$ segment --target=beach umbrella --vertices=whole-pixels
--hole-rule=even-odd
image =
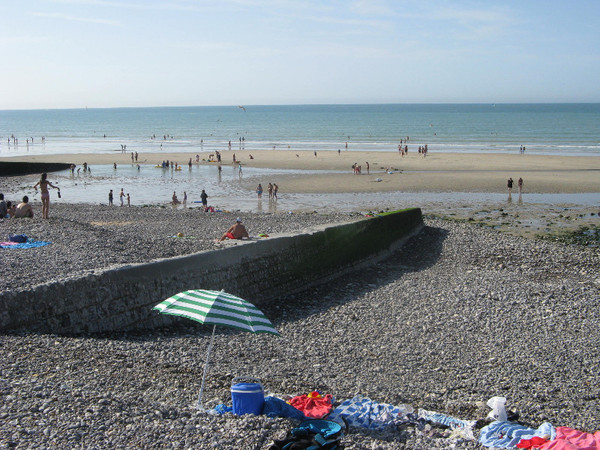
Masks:
[[[165,314],[174,315],[188,318],[204,324],[213,324],[211,339],[207,353],[197,408],[201,409],[203,391],[217,324],[244,330],[254,333],[267,333],[279,335],[271,323],[260,310],[248,301],[222,291],[202,290],[188,290],[170,297],[156,305],[153,309]]]

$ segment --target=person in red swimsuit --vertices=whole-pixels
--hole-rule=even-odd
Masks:
[[[229,228],[218,241],[223,241],[226,239],[240,239],[249,237],[248,233],[240,218],[236,218],[236,223]]]

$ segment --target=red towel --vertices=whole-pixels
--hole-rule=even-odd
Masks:
[[[556,427],[556,439],[543,444],[539,449],[550,450],[600,450],[600,431],[598,431],[593,434],[572,429],[568,427]]]
[[[297,396],[291,399],[289,402],[293,407],[303,412],[307,417],[319,419],[324,417],[331,412],[332,408],[333,397],[329,394],[327,394],[322,397],[314,397],[312,398],[306,395]]]

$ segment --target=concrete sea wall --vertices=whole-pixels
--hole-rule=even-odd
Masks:
[[[372,264],[400,247],[406,239],[419,231],[423,225],[421,210],[414,208],[299,234],[238,243],[223,249],[129,266],[122,266],[76,279],[42,285],[25,292],[5,292],[0,295],[0,331],[23,330],[50,333],[88,333],[130,330],[165,325],[181,319],[159,314],[151,308],[164,299],[180,291],[192,289],[204,289],[223,290],[246,299],[258,306],[267,302],[276,302],[279,297],[322,282],[365,264]]]
[[[13,176],[33,174],[40,174],[44,172],[51,172],[65,170],[69,168],[71,164],[65,163],[47,163],[31,162],[9,161],[11,162],[4,161],[0,161],[0,176]]]

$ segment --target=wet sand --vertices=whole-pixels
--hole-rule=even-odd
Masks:
[[[512,234],[530,237],[573,231],[581,228],[598,226],[600,219],[600,157],[578,157],[534,155],[431,153],[424,159],[415,152],[403,157],[394,152],[323,151],[314,156],[313,152],[297,152],[293,150],[252,151],[253,160],[246,151],[225,151],[221,153],[224,173],[232,170],[234,153],[244,168],[307,170],[303,173],[277,174],[276,181],[280,188],[279,203],[268,202],[264,176],[254,176],[248,169],[236,185],[235,198],[227,203],[215,190],[211,201],[221,202],[224,208],[270,213],[294,211],[374,211],[419,206],[425,213],[456,220],[465,220]],[[80,166],[84,161],[92,166],[105,165],[131,166],[131,154],[78,154],[31,156],[18,159],[35,162],[68,162]],[[163,160],[176,161],[185,167],[191,157],[195,162],[195,153],[139,153],[138,162],[145,167],[152,167]],[[264,202],[249,202],[259,181],[265,189]],[[22,183],[23,177],[4,178],[4,190]],[[198,153],[201,165],[216,166],[217,162],[209,162],[209,152]],[[506,182],[510,176],[515,181],[512,197],[508,197]],[[518,194],[517,181],[520,176],[524,179],[523,197]],[[362,175],[354,175],[351,166],[355,163],[362,165]],[[561,194],[570,194],[569,200],[561,199]],[[535,197],[546,196],[545,201],[535,201]],[[158,204],[168,201],[166,197],[159,200]],[[367,175],[366,160],[371,166]]]
[[[425,159],[415,152],[402,157],[397,152],[356,152],[343,150],[339,153],[330,151],[317,152],[317,156],[308,151],[298,152],[291,150],[269,150],[253,151],[251,160],[248,151],[222,151],[222,166],[233,166],[233,153],[244,167],[280,169],[323,170],[322,174],[315,173],[282,175],[278,184],[285,187],[285,192],[296,193],[387,192],[395,191],[418,192],[506,192],[506,181],[511,176],[515,182],[513,192],[517,192],[516,183],[519,177],[524,178],[524,192],[535,193],[571,193],[600,192],[600,157],[590,157],[505,154],[429,153]],[[37,162],[65,162],[80,165],[84,162],[92,165],[116,163],[120,165],[131,164],[131,153],[119,154],[77,154],[29,156],[18,160]],[[164,160],[175,161],[184,167],[192,157],[195,165],[195,154],[185,153],[139,153],[138,163],[149,165],[159,164]],[[200,164],[217,165],[217,162],[208,162],[210,152],[200,152]],[[362,166],[362,172],[360,176],[353,175],[352,165],[356,163]],[[10,158],[0,158],[0,161],[15,161]],[[368,160],[370,168],[368,174],[366,164]]]

